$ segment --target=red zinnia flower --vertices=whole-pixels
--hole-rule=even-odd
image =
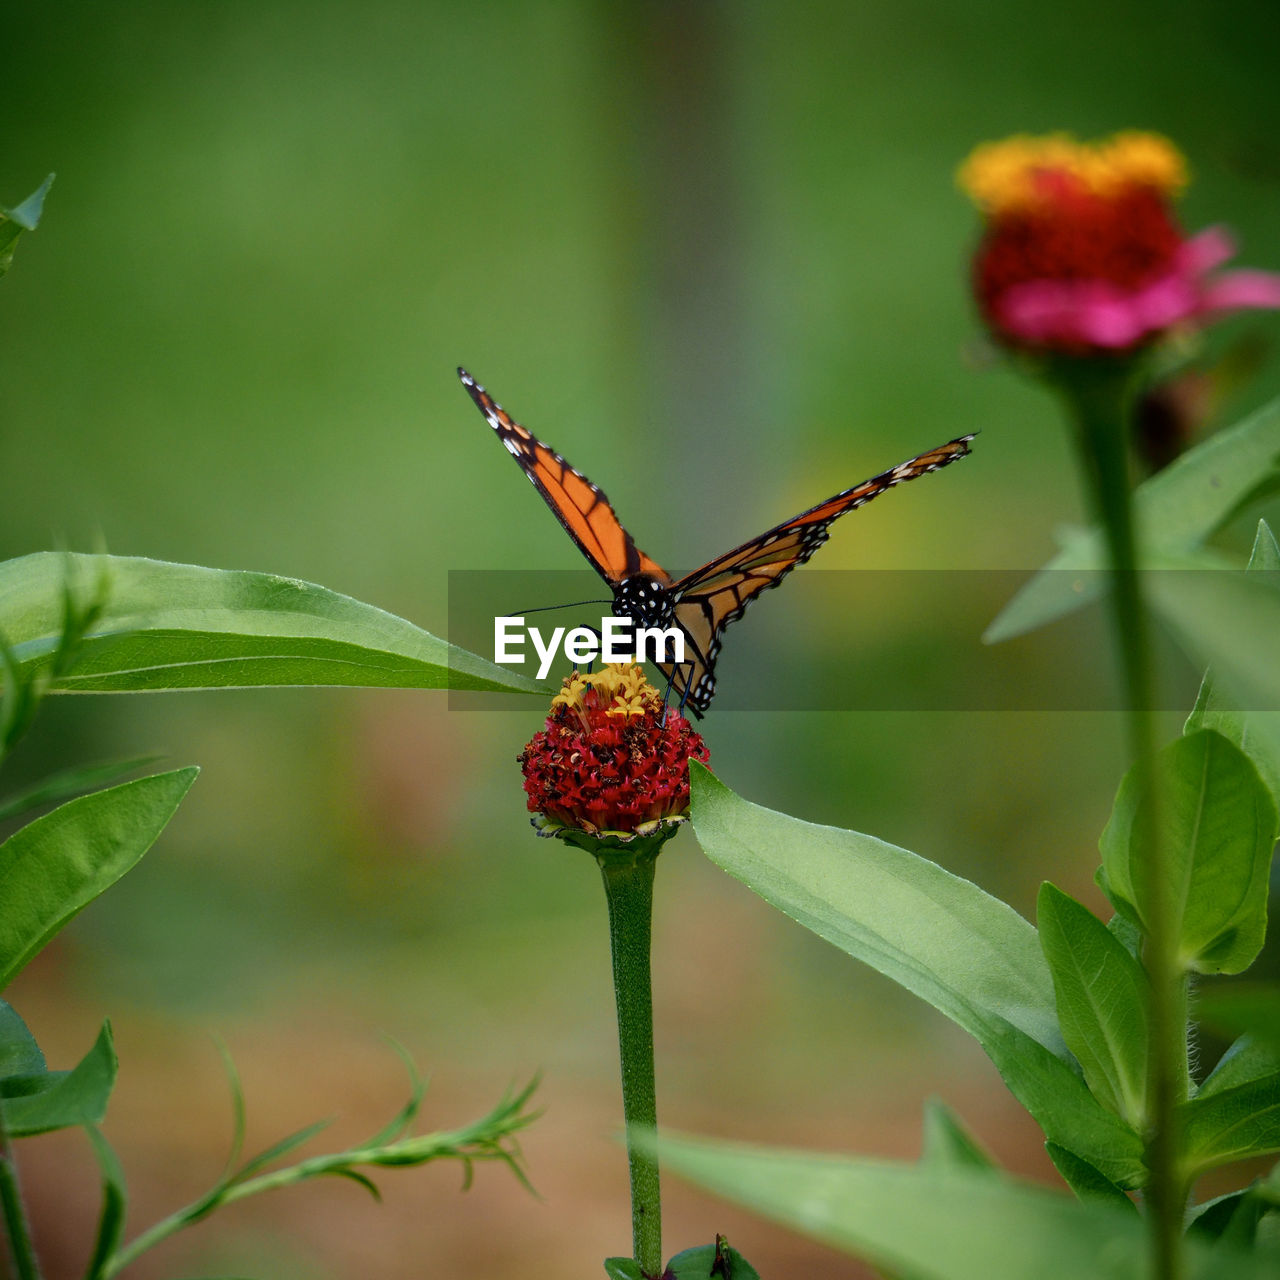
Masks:
[[[1280,275],[1258,271],[1214,272],[1235,250],[1226,230],[1215,226],[1188,238],[1176,221],[1171,200],[1186,183],[1185,161],[1171,143],[1155,135],[1130,131],[1098,144],[1081,144],[1062,134],[1038,138],[1022,136],[978,147],[959,170],[959,182],[987,217],[987,229],[974,261],[974,287],[984,320],[997,338],[1010,346],[1071,354],[1131,351],[1178,326],[1202,324],[1225,312],[1252,307],[1280,307]]]
[[[529,811],[542,815],[541,830],[550,836],[577,830],[591,836],[607,834],[628,838],[651,834],[666,825],[684,821],[689,807],[688,760],[706,761],[710,755],[700,735],[674,710],[663,711],[662,698],[637,665],[612,665],[592,675],[572,674],[555,697],[544,730],[536,734],[520,756]]]

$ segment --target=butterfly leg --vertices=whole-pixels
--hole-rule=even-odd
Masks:
[[[693,673],[696,665],[692,660],[681,663],[674,663],[666,679],[662,708],[662,723],[665,725],[669,711],[669,700],[677,671],[685,670],[683,687],[675,714],[682,714],[689,696]]]

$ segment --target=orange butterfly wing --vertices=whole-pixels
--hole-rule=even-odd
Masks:
[[[739,618],[760,592],[778,585],[788,573],[809,559],[828,538],[830,525],[840,516],[868,502],[894,486],[939,469],[967,455],[973,435],[966,435],[904,462],[830,498],[719,557],[673,583],[672,590],[677,599],[675,618],[693,649],[683,666],[662,666],[679,698],[699,714],[707,709],[715,690],[714,668],[724,629]]]
[[[588,560],[613,587],[638,573],[650,576],[667,585],[670,577],[656,562],[639,550],[617,517],[605,493],[505,412],[464,369],[458,368],[460,380],[489,423]]]

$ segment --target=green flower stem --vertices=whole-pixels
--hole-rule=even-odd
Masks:
[[[599,848],[594,852],[602,873],[608,905],[613,972],[617,1009],[623,1100],[632,1200],[633,1255],[645,1277],[658,1278],[662,1271],[660,1187],[656,1156],[636,1143],[637,1133],[652,1135],[657,1123],[654,1059],[650,957],[653,880],[663,835],[637,839],[622,848]]]
[[[15,1280],[41,1280],[41,1273],[32,1242],[22,1198],[14,1156],[2,1112],[0,1112],[0,1212],[3,1216]]]
[[[1137,558],[1127,454],[1130,413],[1138,370],[1135,362],[1080,361],[1056,368],[1056,380],[1067,396],[1079,429],[1079,442],[1093,506],[1105,532],[1112,575],[1110,602],[1128,714],[1130,748],[1138,772],[1140,833],[1155,866],[1162,866],[1162,838],[1153,766],[1155,750],[1154,689],[1148,616],[1143,603]],[[1182,1238],[1183,1217],[1189,1188],[1180,1166],[1179,1106],[1189,1097],[1189,1069],[1187,1047],[1187,977],[1179,964],[1169,888],[1163,876],[1155,875],[1144,907],[1145,931],[1143,958],[1151,983],[1147,1118],[1148,1203],[1154,1256],[1154,1280],[1183,1280],[1185,1273]]]

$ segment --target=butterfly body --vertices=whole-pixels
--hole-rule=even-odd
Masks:
[[[700,717],[707,709],[715,693],[714,665],[721,649],[723,630],[739,618],[759,592],[776,586],[828,540],[831,522],[898,484],[946,466],[969,453],[970,435],[960,437],[841,492],[674,581],[658,563],[637,548],[603,491],[505,412],[464,369],[457,370],[462,383],[502,441],[584,555],[611,588],[615,616],[629,618],[634,627],[679,628],[685,640],[686,662],[660,665],[680,701]]]

